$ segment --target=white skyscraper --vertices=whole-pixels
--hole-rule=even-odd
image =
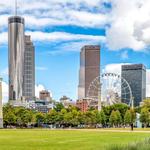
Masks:
[[[8,56],[9,66],[9,100],[20,100],[23,95],[23,86],[24,68],[24,48],[25,50],[24,41],[24,19],[21,17],[17,16],[13,16],[8,19],[8,45],[9,53],[8,51],[9,57]]]
[[[35,52],[34,48],[35,49],[32,40],[31,42],[31,37],[26,35],[25,38],[25,50],[24,65],[24,81],[23,86],[24,84],[23,89],[23,96],[26,98],[31,98],[35,97]]]

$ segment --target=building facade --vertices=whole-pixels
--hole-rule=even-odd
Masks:
[[[40,100],[51,100],[51,96],[50,92],[46,90],[42,90],[41,92],[40,90],[39,96]]]
[[[76,105],[76,107],[80,109],[80,111],[85,112],[89,109],[88,100],[86,99],[79,99],[81,100],[77,100]]]
[[[3,117],[2,104],[2,78],[0,78],[0,128],[3,128]]]
[[[9,76],[9,100],[14,100],[21,99],[21,98],[23,94],[23,85],[24,67],[24,53],[25,49],[24,44],[24,19],[21,17],[17,16],[13,16],[8,19],[8,50]]]
[[[134,102],[134,106],[139,106],[140,104],[146,96],[146,67],[142,64],[134,64],[132,65],[122,65],[122,76],[129,84],[131,88],[132,93]],[[121,94],[123,98],[123,89],[121,90],[122,94]],[[122,100],[123,102],[128,103],[126,102]]]
[[[70,106],[76,106],[75,102],[74,101],[73,102],[71,98],[70,100],[70,98],[66,96],[62,96],[60,99],[60,101],[66,109],[67,108]]]
[[[25,54],[24,59],[24,75],[23,90],[23,96],[26,98],[31,98],[35,97],[35,49],[30,37],[31,36],[25,36],[25,51],[24,56]]]
[[[100,75],[100,46],[88,45],[89,46],[85,46],[81,49],[80,56],[80,64],[79,77],[78,94],[78,99],[82,99],[87,97],[88,89],[91,83],[94,79]]]

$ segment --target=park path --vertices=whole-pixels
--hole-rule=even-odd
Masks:
[[[132,134],[132,132],[139,133],[150,133],[150,130],[146,131],[148,130],[135,130],[131,131],[129,128],[129,130],[125,129],[127,130],[121,129],[114,130],[116,129],[112,130],[114,129],[64,129],[62,130],[66,130],[79,131],[88,131],[101,132],[127,132],[127,133],[131,132]]]

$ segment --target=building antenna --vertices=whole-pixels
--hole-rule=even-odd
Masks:
[[[15,16],[17,16],[17,0],[15,0]]]

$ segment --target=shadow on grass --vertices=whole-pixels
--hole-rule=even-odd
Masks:
[[[107,150],[150,150],[150,138],[147,139],[146,139],[142,142],[137,142],[129,144],[125,146],[121,145],[112,145],[107,148]]]

